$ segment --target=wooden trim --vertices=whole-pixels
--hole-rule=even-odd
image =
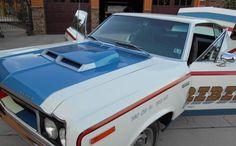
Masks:
[[[91,0],[91,9],[99,9],[99,6],[100,0]]]
[[[32,6],[33,7],[44,7],[44,0],[31,0]]]
[[[143,12],[151,12],[152,10],[152,0],[144,0],[144,5]]]

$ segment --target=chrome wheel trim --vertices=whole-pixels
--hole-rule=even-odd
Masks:
[[[147,128],[139,135],[131,146],[153,146],[154,144],[154,134],[152,129],[151,128]]]

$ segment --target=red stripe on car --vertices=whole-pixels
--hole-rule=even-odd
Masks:
[[[231,53],[235,53],[236,52],[236,48],[233,49],[227,52]]]
[[[194,76],[216,76],[223,75],[221,76],[228,75],[236,75],[236,71],[209,71],[207,72],[201,71],[197,72],[191,72],[191,75]]]
[[[67,29],[66,32],[73,40],[77,40],[76,39],[73,35],[74,34],[71,34]]]
[[[117,113],[110,117],[89,128],[80,134],[77,140],[77,146],[82,146],[82,141],[85,136],[89,134],[103,126],[111,122],[125,114],[134,109],[145,103],[150,100],[166,91],[182,82],[190,77],[192,75],[189,73],[179,79],[173,82],[151,94],[145,97],[133,104],[129,106]]]
[[[8,95],[6,93],[1,90],[0,91],[0,101],[3,97],[4,98]]]

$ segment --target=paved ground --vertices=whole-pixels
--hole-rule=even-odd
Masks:
[[[25,31],[25,30],[17,28],[15,28],[11,31],[7,31],[7,32],[3,30],[3,35],[4,33],[5,38],[0,38],[0,50],[7,49],[23,47],[38,45],[43,44],[48,44],[60,42],[65,41],[64,35],[42,35],[30,36],[26,36]]]
[[[5,38],[0,38],[0,50],[16,48],[23,47],[38,45],[45,44],[49,44],[54,43],[61,42],[65,41],[64,36],[65,35],[44,35],[26,36],[25,34],[25,30],[17,28],[15,28],[11,31],[3,31]],[[18,136],[16,132],[13,130],[1,120],[0,121],[0,146],[30,146],[30,144],[26,143],[22,138]]]
[[[234,116],[209,116],[187,117],[180,117],[172,123],[168,129],[161,134],[159,139],[158,146],[236,146],[236,115]],[[6,38],[0,38],[0,49],[7,49],[26,46],[44,44],[59,42],[64,41],[63,35],[49,35],[25,36],[23,30],[20,30],[16,32],[10,32],[6,34]],[[31,146],[24,141],[10,128],[4,123],[0,119],[0,146]]]
[[[158,145],[159,146],[236,146],[236,115],[234,116],[230,115],[232,116],[207,116],[189,117],[185,117],[181,116],[171,124],[169,128],[160,135],[160,139]]]

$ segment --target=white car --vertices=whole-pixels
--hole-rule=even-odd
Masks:
[[[76,146],[156,146],[161,125],[166,126],[183,112],[187,102],[188,108],[194,110],[193,106],[203,102],[202,109],[211,109],[211,103],[219,102],[218,107],[227,110],[234,109],[236,105],[235,93],[236,73],[235,54],[228,53],[227,41],[230,37],[227,32],[218,25],[206,20],[178,16],[149,14],[122,13],[113,15],[80,43],[75,41],[47,46],[43,46],[4,51],[0,53],[0,100],[0,112],[1,118],[15,129],[27,140],[37,145]],[[226,101],[230,103],[226,109],[223,105]]]

